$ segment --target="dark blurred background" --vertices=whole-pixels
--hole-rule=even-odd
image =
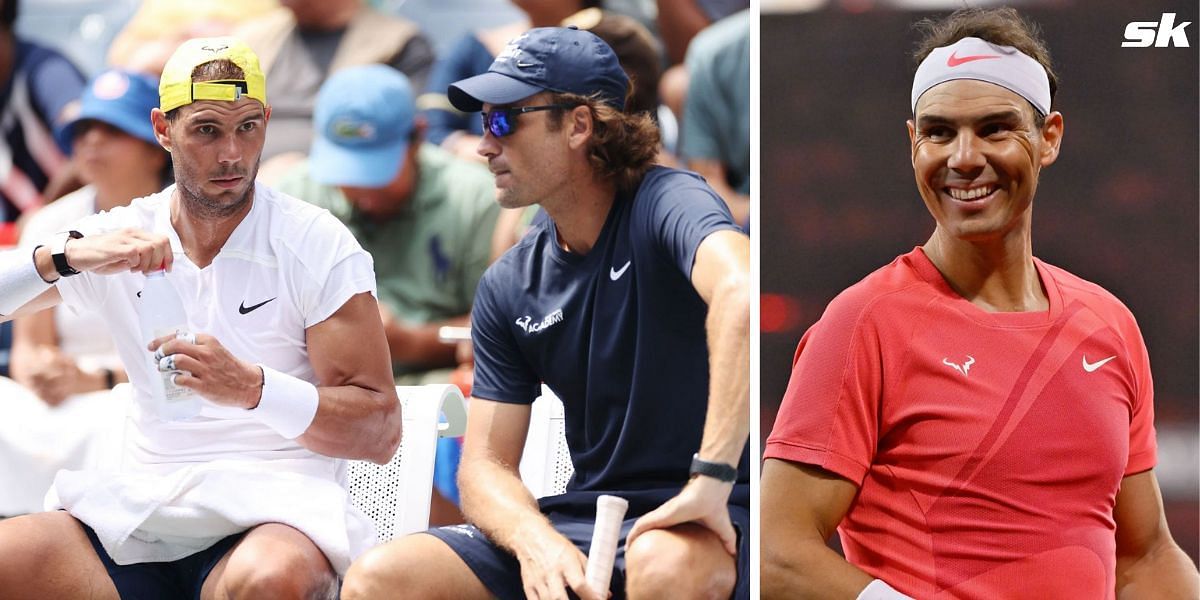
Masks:
[[[1156,420],[1160,451],[1157,472],[1164,491],[1171,531],[1195,561],[1200,523],[1198,495],[1198,308],[1200,173],[1197,3],[1101,1],[1021,3],[1016,8],[1042,26],[1060,82],[1054,108],[1065,115],[1065,135],[1060,160],[1043,172],[1034,205],[1034,255],[1106,288],[1128,305],[1139,322],[1150,352],[1156,391]],[[907,135],[916,20],[939,13],[862,0],[837,2],[764,0],[761,27],[761,216],[754,225],[761,240],[761,438],[769,434],[788,378],[796,343],[837,293],[928,238],[934,225],[915,188]],[[1188,21],[1188,48],[1121,48],[1126,22],[1159,20],[1167,12],[1177,13],[1176,24]]]

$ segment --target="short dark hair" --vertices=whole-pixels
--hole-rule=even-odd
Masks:
[[[918,43],[913,55],[918,66],[935,48],[948,46],[965,37],[975,37],[993,44],[1013,47],[1037,61],[1044,69],[1048,77],[1051,103],[1057,90],[1058,79],[1053,69],[1049,51],[1041,35],[1041,29],[1037,24],[1024,18],[1012,7],[996,8],[962,8],[941,19],[926,18],[916,23],[914,27],[922,32],[922,38]],[[1039,126],[1044,122],[1044,116],[1035,110]]]
[[[550,93],[550,103],[574,107],[587,106],[590,110],[593,120],[593,135],[589,155],[589,162],[597,174],[614,180],[618,191],[625,192],[635,189],[648,170],[652,167],[657,156],[660,137],[657,125],[648,112],[630,113],[624,112],[605,102],[598,95],[586,96],[562,93]],[[548,126],[552,130],[560,129],[566,109],[555,109],[552,113]]]
[[[245,80],[245,74],[243,69],[233,62],[227,59],[222,58],[200,64],[193,68],[191,75],[191,82],[238,80]],[[174,120],[177,116],[181,106],[168,111],[165,115],[168,121]]]

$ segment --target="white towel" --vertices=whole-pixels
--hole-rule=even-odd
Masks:
[[[285,524],[302,532],[320,548],[339,575],[344,574],[353,559],[376,543],[376,533],[370,520],[351,503],[346,489],[337,481],[307,473],[313,465],[305,460],[252,461],[220,460],[188,465],[166,473],[94,471],[60,471],[46,499],[46,510],[63,508],[95,530],[102,545],[117,564],[176,560],[209,547],[227,536],[270,521]]]
[[[109,396],[108,391],[74,395],[56,407],[51,407],[21,385],[5,377],[0,377],[0,516],[13,516],[40,511],[44,497],[58,469],[84,469],[91,463],[95,440],[114,421],[113,412],[124,411]]]

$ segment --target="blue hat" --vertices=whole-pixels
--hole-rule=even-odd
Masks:
[[[480,111],[483,103],[498,105],[513,103],[543,91],[549,91],[587,96],[598,93],[606,103],[623,110],[628,84],[628,78],[612,48],[598,36],[573,26],[566,28],[535,28],[509,41],[485,73],[452,84],[448,90],[449,101],[462,112]]]
[[[322,184],[372,188],[384,187],[396,177],[406,153],[416,111],[412,90],[408,80],[401,72],[384,65],[374,64],[343,69],[330,76],[321,87],[317,95],[314,112],[314,138],[309,158],[312,179]]]
[[[153,78],[134,72],[119,70],[108,70],[93,79],[83,93],[79,113],[60,130],[57,140],[62,147],[70,148],[75,132],[75,127],[83,120],[97,120],[113,126],[129,135],[157,146],[158,142],[155,136],[150,115],[152,110],[158,107],[157,81]]]

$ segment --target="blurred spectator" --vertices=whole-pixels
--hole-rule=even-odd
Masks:
[[[327,209],[344,222],[374,260],[380,306],[398,384],[448,379],[448,371],[428,372],[456,366],[455,347],[438,341],[439,325],[466,325],[478,279],[489,263],[491,239],[498,211],[491,174],[480,165],[459,160],[438,147],[423,142],[424,123],[417,119],[410,84],[405,76],[382,64],[348,68],[331,76],[317,95],[314,121],[316,133],[309,158],[292,169],[280,180],[279,190]]]
[[[32,393],[6,395],[0,425],[0,501],[0,515],[42,511],[42,499],[59,468],[82,468],[87,460],[93,435],[106,421],[102,414],[123,411],[113,406],[107,392],[116,383],[128,381],[106,323],[92,315],[77,314],[60,306],[14,321],[12,377]],[[150,111],[158,106],[157,81],[146,76],[120,71],[108,71],[95,78],[85,91],[78,116],[64,126],[59,138],[73,147],[73,159],[86,186],[38,210],[27,221],[20,245],[31,249],[89,214],[127,205],[134,198],[160,191],[169,175],[169,154],[159,146],[151,127]]]
[[[108,62],[112,67],[156,75],[160,74],[167,59],[183,41],[196,37],[209,37],[227,35],[242,22],[259,17],[278,8],[278,0],[143,0],[137,11],[112,42],[108,52]]]
[[[429,139],[463,158],[483,160],[476,150],[482,131],[481,115],[458,112],[452,107],[446,97],[446,89],[451,83],[486,71],[496,56],[510,40],[533,27],[572,25],[591,31],[612,46],[626,72],[634,82],[634,95],[627,106],[630,112],[646,111],[655,112],[658,105],[657,90],[661,67],[659,46],[653,36],[633,18],[601,10],[599,0],[514,0],[514,4],[526,14],[528,19],[492,29],[476,31],[463,36],[435,66],[426,92],[417,101],[429,120]]]
[[[683,62],[691,40],[701,31],[713,23],[741,10],[749,8],[749,0],[657,0],[657,22],[660,35],[664,43],[669,64],[673,65]]]
[[[83,90],[85,79],[81,72],[59,52],[19,38],[15,35],[13,27],[18,13],[18,0],[0,0],[0,127],[3,131],[3,143],[0,147],[0,224],[14,223],[23,212],[42,206],[45,197],[53,198],[54,182],[73,179],[66,156],[67,148],[56,143],[55,139],[77,105],[77,101]]]
[[[684,108],[679,154],[689,168],[702,175],[727,203],[736,221],[745,228],[749,226],[750,186],[750,10],[745,10],[719,21],[696,36],[687,53],[686,66],[689,77],[688,99]]]
[[[690,43],[697,34],[715,22],[749,7],[749,0],[657,0],[658,9],[657,18],[658,30],[666,50],[668,68],[663,72],[659,85],[659,94],[661,101],[677,119],[682,115],[689,85],[687,71],[681,64],[685,59]]]
[[[412,90],[406,77],[384,64],[349,68],[332,75],[317,94],[315,120],[316,135],[309,158],[285,174],[277,189],[327,209],[342,221],[374,259],[379,305],[397,384],[411,385],[451,381],[457,362],[470,360],[469,353],[456,357],[456,346],[440,341],[437,330],[444,325],[467,326],[477,284],[490,261],[492,240],[499,210],[490,173],[481,165],[459,159],[422,139],[425,125],[417,115]],[[431,510],[431,524],[461,523],[457,507],[457,441],[439,440],[436,489]]]
[[[275,164],[262,166],[267,180],[305,153],[313,139],[312,125],[314,100],[320,87],[330,75],[346,67],[376,63],[388,64],[406,75],[419,89],[424,85],[434,60],[432,45],[415,23],[383,13],[366,5],[363,0],[282,0],[283,7],[247,24],[236,33],[258,53],[268,84],[267,93],[272,109],[268,138],[261,157],[265,161],[290,152],[290,158]]]

